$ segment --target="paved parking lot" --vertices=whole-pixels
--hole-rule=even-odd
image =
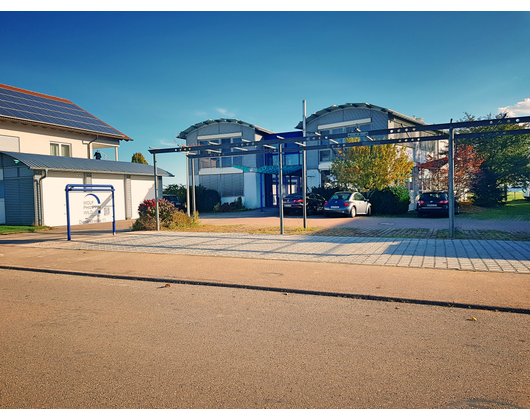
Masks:
[[[530,242],[515,241],[417,239],[331,237],[305,236],[178,232],[123,232],[115,236],[107,234],[73,234],[71,242],[64,237],[53,240],[29,243],[23,246],[96,251],[109,251],[214,256],[277,260],[323,262],[351,264],[447,269],[500,272],[530,273]]]

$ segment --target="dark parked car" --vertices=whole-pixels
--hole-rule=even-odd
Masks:
[[[185,211],[185,208],[175,195],[163,195],[163,199],[165,199],[175,206],[178,210],[183,211]]]
[[[430,192],[426,192],[422,193],[418,201],[416,210],[418,217],[422,217],[425,215],[431,215],[435,214],[440,215],[449,216],[449,205],[448,196],[447,192],[443,191],[434,191]],[[454,214],[460,214],[460,208],[459,204],[455,199],[455,205]]]
[[[354,218],[358,214],[371,215],[371,205],[367,199],[359,192],[343,191],[337,192],[324,204],[324,216],[328,217],[332,214],[343,214]]]
[[[303,196],[300,192],[295,194],[291,194],[287,196],[283,199],[283,206],[284,214],[290,214],[291,212],[300,211],[301,213],[303,206]],[[314,193],[306,193],[307,210],[307,214],[310,215],[320,213],[322,213],[325,199],[318,194]]]

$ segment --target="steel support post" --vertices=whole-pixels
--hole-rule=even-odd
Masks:
[[[449,224],[450,238],[454,240],[454,212],[455,206],[454,199],[454,131],[451,126],[449,129],[449,139],[448,162],[449,166],[448,183],[449,217]]]
[[[190,201],[190,192],[189,173],[189,160],[188,153],[186,153],[186,202],[187,212],[188,216],[191,216],[190,207],[191,206]]]
[[[157,157],[156,153],[153,153],[154,167],[154,176],[155,180],[154,184],[155,188],[155,197],[156,219],[156,228],[158,232],[160,230],[159,209],[159,204],[158,200],[159,200],[158,190],[158,186],[157,165]]]
[[[283,166],[282,145],[280,142],[278,146],[279,154],[279,187],[278,202],[280,214],[280,232],[283,236],[284,232],[284,225],[283,202]]]
[[[307,230],[307,197],[306,193],[307,189],[307,177],[306,156],[306,152],[305,147],[306,143],[304,142],[303,150],[302,155],[302,178],[303,200],[303,228]],[[306,138],[306,102],[307,101],[303,100],[303,137]]]

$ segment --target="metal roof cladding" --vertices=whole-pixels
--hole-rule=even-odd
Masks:
[[[150,165],[141,164],[129,162],[90,159],[66,157],[34,154],[1,151],[0,154],[5,154],[34,170],[45,169],[76,172],[105,173],[140,175],[149,175],[154,176],[154,167]],[[162,169],[157,167],[157,175],[164,176],[173,177],[174,175]]]
[[[96,134],[128,141],[132,139],[89,113],[68,100],[5,85],[0,83],[0,119],[37,124],[42,126],[66,129],[87,134]]]
[[[367,103],[347,103],[342,105],[333,105],[318,111],[312,114],[306,118],[306,124],[308,124],[321,116],[340,109],[358,108],[363,109],[373,109],[378,111],[385,112],[401,119],[406,120],[418,125],[426,125],[425,123],[419,120],[391,110],[387,108],[383,108],[378,106]],[[294,128],[299,129],[303,129],[303,120]]]
[[[216,119],[214,120],[211,119],[195,124],[180,132],[177,138],[186,139],[188,134],[204,126],[219,123],[227,123],[236,124],[248,127],[253,129],[264,134],[273,134],[273,132],[257,126],[245,122],[237,119]]]

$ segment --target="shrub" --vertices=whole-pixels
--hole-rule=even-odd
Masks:
[[[200,190],[197,190],[197,202],[196,200],[197,207],[198,212],[209,212],[213,211],[214,206],[220,201],[220,196],[218,192],[214,190],[202,187]]]
[[[385,215],[386,214],[404,214],[408,212],[410,201],[410,197],[408,189],[404,186],[392,186],[390,187],[386,187],[381,190],[374,191],[370,196],[370,202],[372,205],[372,210],[373,214]]]
[[[195,200],[198,212],[210,212],[215,211],[214,207],[220,202],[220,197],[217,191],[207,188],[201,185],[195,186],[196,200]],[[180,202],[187,207],[187,191],[185,185],[173,184],[164,189],[164,194],[171,195],[175,195]],[[193,203],[193,187],[190,185],[190,202]]]
[[[213,208],[214,213],[215,212],[230,212],[241,211],[246,210],[245,206],[243,206],[241,197],[238,197],[235,202],[221,204],[220,202],[216,204]]]
[[[502,189],[497,183],[497,179],[495,173],[492,171],[484,168],[479,174],[472,185],[471,189],[473,204],[474,204],[480,207],[493,207],[506,204],[503,201],[504,195]]]
[[[331,198],[334,193],[341,190],[337,187],[329,187],[321,186],[319,187],[312,187],[311,192],[317,194],[321,196],[327,201]]]
[[[194,213],[193,217],[188,216],[185,212],[177,211],[172,214],[172,216],[164,222],[164,227],[170,230],[177,230],[185,228],[194,226],[199,224],[198,212]]]
[[[178,210],[175,206],[164,199],[159,199],[159,220],[161,229],[182,229],[180,228],[190,227],[199,223],[198,213],[195,213],[193,218],[188,216],[186,213]],[[139,217],[132,226],[132,231],[145,230],[156,230],[156,203],[154,199],[150,200],[145,200],[140,204],[138,209]]]
[[[140,217],[144,216],[156,217],[156,202],[154,198],[150,200],[145,200],[139,205],[138,212]],[[167,218],[176,210],[174,205],[165,199],[158,199],[159,207],[159,216],[161,220]]]

